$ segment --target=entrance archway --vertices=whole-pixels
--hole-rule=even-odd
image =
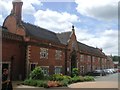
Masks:
[[[72,71],[73,68],[77,68],[77,54],[75,50],[71,53],[71,73]]]

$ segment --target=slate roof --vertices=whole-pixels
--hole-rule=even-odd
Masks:
[[[42,39],[52,41],[58,43],[60,43],[66,45],[68,44],[68,40],[69,40],[72,33],[72,31],[60,33],[55,33],[46,29],[33,25],[29,23],[22,22],[23,27],[24,26],[26,33],[27,36],[34,37],[40,39]],[[79,51],[82,53],[91,54],[92,55],[101,57],[105,57],[105,54],[102,52],[97,48],[92,47],[79,42],[78,41]],[[4,28],[3,30],[4,32],[8,32],[8,30]]]
[[[3,27],[0,26],[0,30],[2,30],[2,38],[11,39],[12,40],[16,40],[23,41],[23,37],[19,35],[9,32],[7,28]]]
[[[43,28],[33,25],[29,23],[22,22],[22,24],[25,28],[26,32],[26,35],[29,36],[34,37],[40,39],[49,40],[57,43],[61,43],[60,42],[56,34],[56,33],[53,32]]]
[[[69,40],[72,33],[72,31],[68,31],[70,32],[57,33],[57,37],[58,37],[61,43],[67,45],[68,40]]]
[[[5,27],[0,26],[1,30],[5,32],[8,32],[7,28]]]
[[[104,56],[106,55],[97,48],[92,47],[79,42],[78,41],[79,50],[80,52],[89,54],[102,57],[106,57]]]

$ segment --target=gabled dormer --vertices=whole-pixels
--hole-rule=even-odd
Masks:
[[[78,51],[78,46],[76,37],[75,32],[74,26],[72,26],[72,30],[67,32],[59,33],[57,34],[58,38],[62,44],[65,44],[69,50],[70,49],[71,51],[75,50]]]

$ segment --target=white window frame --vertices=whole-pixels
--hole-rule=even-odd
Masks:
[[[102,64],[104,64],[104,58],[102,58]]]
[[[62,58],[62,51],[60,50],[55,50],[55,59],[57,60],[61,60]]]
[[[88,55],[87,58],[88,61],[91,61],[91,56]]]
[[[87,71],[90,72],[91,70],[91,64],[87,64]]]
[[[81,62],[84,61],[84,55],[82,53],[80,56],[80,60]]]
[[[98,61],[100,64],[100,58],[98,56]]]
[[[46,48],[40,48],[40,59],[41,59],[43,58],[48,59],[48,49]]]
[[[40,66],[42,70],[44,75],[47,76],[49,76],[49,66]],[[44,69],[48,70],[47,71],[47,73],[45,73]]]
[[[62,70],[62,66],[55,66],[55,68],[54,73],[57,74],[62,74]],[[57,68],[61,69],[60,72],[56,72],[56,68]]]
[[[95,62],[95,57],[93,55],[92,60],[92,62]]]
[[[85,73],[85,70],[84,65],[81,65],[80,68],[80,73],[83,74]]]

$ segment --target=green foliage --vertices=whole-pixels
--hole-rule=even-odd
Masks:
[[[46,83],[45,82],[43,87],[45,88],[49,88],[48,84]]]
[[[62,86],[68,86],[69,82],[69,80],[67,79],[61,81]]]
[[[30,74],[30,79],[36,80],[41,79],[45,78],[44,77],[44,75],[41,68],[40,67],[36,67]]]
[[[68,84],[79,82],[90,81],[94,81],[94,77],[90,76],[83,76],[85,77],[81,76],[75,76],[71,78],[72,77],[60,74],[54,74],[54,75],[47,77],[45,78],[47,79],[43,79],[39,80],[41,79],[35,80],[37,79],[31,79],[31,78],[24,81],[24,85],[27,85],[34,86],[47,88],[52,87],[67,86],[68,86]]]
[[[25,85],[29,85],[30,81],[31,80],[27,79],[25,80],[24,80],[23,84]]]
[[[84,81],[94,81],[94,77],[90,76],[85,76],[84,79]]]
[[[51,80],[56,81],[60,81],[64,79],[63,75],[61,74],[53,74],[50,79]]]
[[[78,68],[73,68],[72,71],[72,77],[78,76],[79,74]]]
[[[43,80],[45,81],[41,80],[36,80],[28,79],[23,82],[25,84],[23,85],[35,86],[40,87],[44,87],[47,83],[47,81]]]
[[[72,78],[72,82],[74,83],[79,82],[83,82],[84,81],[84,77],[80,76],[76,76]]]
[[[120,56],[112,56],[113,61],[119,61],[120,60]]]
[[[37,81],[36,80],[28,79],[24,81],[24,85],[37,86]]]

